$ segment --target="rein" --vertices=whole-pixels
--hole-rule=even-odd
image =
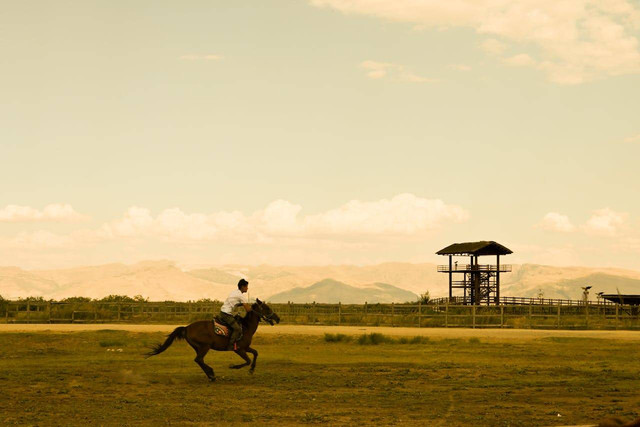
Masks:
[[[263,315],[265,314],[261,311],[263,310],[258,310],[255,308],[254,307],[253,311],[256,312],[261,320],[271,323],[274,314],[273,312],[268,315]]]

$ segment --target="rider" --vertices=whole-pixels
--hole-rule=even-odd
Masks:
[[[220,315],[221,319],[231,327],[232,332],[227,350],[233,350],[235,342],[241,337],[242,331],[242,327],[233,315],[234,308],[238,306],[243,306],[247,312],[252,310],[251,306],[248,302],[248,298],[246,294],[248,290],[248,283],[245,279],[241,279],[238,283],[238,289],[231,292],[222,306]]]

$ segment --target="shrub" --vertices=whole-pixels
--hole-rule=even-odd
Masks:
[[[358,339],[358,344],[363,345],[379,345],[379,344],[392,341],[389,337],[379,333],[372,333],[368,334],[361,335]]]
[[[429,291],[428,290],[426,291],[420,295],[419,302],[421,302],[423,304],[428,304],[430,301],[431,300]]]
[[[324,338],[325,342],[347,342],[351,341],[352,338],[350,336],[343,334],[335,334],[325,333]]]

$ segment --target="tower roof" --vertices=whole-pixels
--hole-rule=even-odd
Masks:
[[[442,255],[472,255],[476,256],[489,255],[505,255],[513,253],[511,250],[500,244],[494,241],[479,241],[475,242],[455,243],[440,250],[435,254]]]

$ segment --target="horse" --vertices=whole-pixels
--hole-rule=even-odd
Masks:
[[[205,320],[192,323],[187,326],[180,326],[173,331],[162,344],[155,345],[150,352],[145,354],[146,358],[162,353],[176,340],[184,339],[196,352],[195,362],[199,365],[211,382],[216,380],[214,370],[203,361],[209,350],[222,351],[227,351],[230,336],[216,334],[213,320]],[[245,363],[228,366],[232,369],[238,369],[250,365],[249,373],[254,374],[258,352],[249,346],[261,320],[273,325],[280,322],[279,316],[265,303],[257,299],[250,310],[241,322],[243,333],[242,338],[237,342],[234,352],[244,359]],[[247,352],[253,354],[253,361],[248,357]]]

